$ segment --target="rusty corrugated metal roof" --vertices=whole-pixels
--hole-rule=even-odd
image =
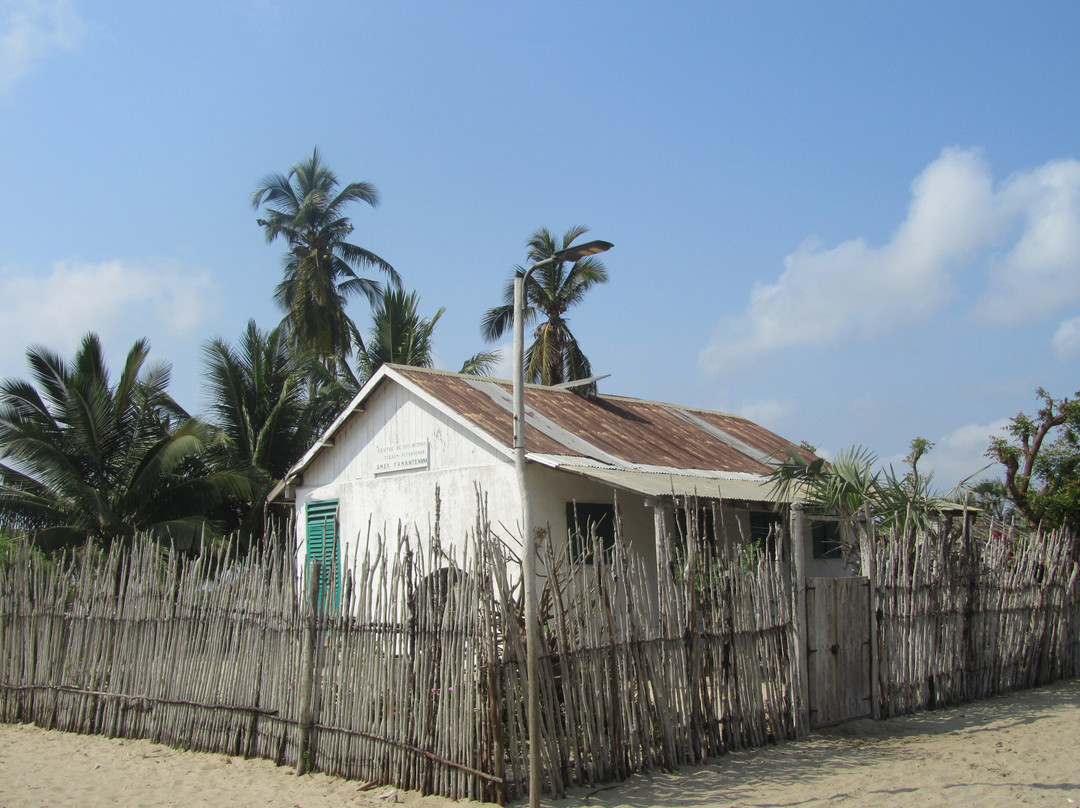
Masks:
[[[526,421],[525,444],[528,453],[565,457],[568,465],[576,457],[610,461],[611,457],[632,465],[763,475],[771,470],[766,458],[793,443],[740,416],[695,408],[617,396],[585,398],[570,391],[532,385],[525,386]],[[512,449],[512,391],[510,382],[411,367],[393,366],[393,370],[504,446]]]
[[[525,391],[526,416],[525,445],[528,457],[536,462],[644,493],[703,494],[713,490],[724,496],[772,502],[771,486],[763,477],[771,471],[770,458],[792,446],[791,442],[742,417],[709,410],[617,396],[585,398],[566,390],[527,384]],[[384,383],[402,384],[429,399],[497,446],[512,452],[512,387],[511,382],[406,366],[384,365],[269,495],[270,502],[281,496],[319,454],[332,448],[334,435],[353,417],[363,412],[367,398]],[[812,460],[814,456],[798,448],[805,459]]]

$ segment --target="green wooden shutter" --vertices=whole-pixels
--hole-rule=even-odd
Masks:
[[[310,501],[306,507],[306,556],[308,569],[312,560],[320,561],[318,605],[320,610],[335,610],[339,608],[341,587],[341,563],[338,542],[338,500]]]

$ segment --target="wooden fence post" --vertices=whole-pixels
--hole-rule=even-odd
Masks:
[[[870,648],[871,715],[875,719],[882,719],[879,680],[879,643],[877,619],[877,599],[876,540],[874,524],[868,506],[864,505],[862,521],[860,559],[863,573],[869,580],[869,616]]]
[[[314,558],[308,567],[307,594],[306,602],[301,605],[302,612],[306,619],[301,658],[301,665],[299,689],[299,713],[298,722],[300,731],[296,772],[298,776],[306,773],[309,767],[311,731],[313,724],[312,698],[314,673],[314,654],[317,629],[317,617],[319,590],[320,562]]]
[[[795,644],[798,681],[798,704],[796,722],[796,735],[805,736],[809,731],[808,646],[809,637],[806,616],[806,572],[805,549],[805,527],[804,504],[797,502],[791,506],[791,530],[795,571],[793,586],[795,598],[795,632],[797,640]]]

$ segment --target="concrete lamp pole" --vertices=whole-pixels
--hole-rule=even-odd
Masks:
[[[521,521],[523,533],[523,564],[528,692],[527,697],[527,715],[529,731],[529,808],[539,808],[542,783],[540,752],[540,720],[538,672],[539,645],[535,569],[536,545],[532,522],[531,505],[526,478],[524,438],[525,413],[524,406],[524,312],[525,282],[535,270],[557,263],[573,261],[609,250],[614,245],[604,241],[592,241],[553,253],[550,257],[536,262],[514,280],[513,347],[514,460],[521,501]]]

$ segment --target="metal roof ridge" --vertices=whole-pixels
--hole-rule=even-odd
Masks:
[[[672,402],[609,393],[603,394],[598,393],[596,397],[601,400],[627,402],[663,408],[672,408],[690,412],[701,412],[733,418],[754,423],[744,416],[734,413],[702,406],[680,404]]]
[[[565,447],[582,453],[585,457],[607,463],[613,467],[622,468],[627,466],[627,462],[605,451],[529,407],[526,400],[525,413],[525,423]],[[485,380],[465,380],[473,388],[488,395],[494,403],[513,414],[513,396],[504,389]]]
[[[664,409],[679,418],[725,443],[732,448],[757,462],[770,467],[779,465],[778,461],[772,455],[764,453],[744,441],[705,421],[684,408],[673,405],[659,405]]]

